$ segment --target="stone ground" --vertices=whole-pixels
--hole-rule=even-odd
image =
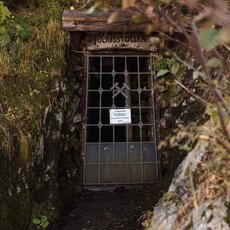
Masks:
[[[143,218],[141,218],[146,211],[152,211],[154,206],[162,195],[164,191],[156,185],[149,185],[147,186],[128,188],[118,188],[114,190],[100,191],[83,190],[80,194],[79,199],[75,203],[73,209],[68,211],[53,227],[52,230],[118,230],[122,229],[129,230],[136,230],[143,229],[141,222],[142,222]]]

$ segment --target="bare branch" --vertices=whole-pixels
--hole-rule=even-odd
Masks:
[[[193,97],[197,100],[203,104],[201,105],[207,106],[208,104],[208,102],[199,96],[195,94],[180,82],[177,80],[175,80],[175,83],[182,87],[187,92]]]

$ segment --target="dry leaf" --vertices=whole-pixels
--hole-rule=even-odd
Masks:
[[[185,0],[181,2],[185,4],[188,6],[188,8],[193,9],[197,8],[199,5],[199,0]]]
[[[222,28],[220,31],[218,38],[219,42],[224,43],[230,43],[230,26],[225,26],[227,27]]]
[[[118,12],[113,12],[110,16],[107,21],[108,24],[111,24],[117,21],[119,17],[119,16]]]
[[[136,5],[136,0],[122,0],[122,9],[127,9],[133,7],[137,6]]]
[[[136,23],[134,24],[138,24],[142,22],[143,22],[143,15],[141,13],[137,13],[137,14],[132,15],[132,22]]]
[[[166,4],[170,4],[172,0],[161,0],[162,3]]]
[[[227,130],[230,136],[230,121],[229,121],[227,126]]]
[[[154,14],[154,7],[153,6],[149,6],[146,10],[146,15],[149,17],[147,18],[152,18]]]
[[[154,32],[155,28],[153,24],[147,24],[145,27],[145,34],[149,35],[150,34],[153,32]]]
[[[154,45],[156,45],[160,43],[160,38],[155,36],[149,38],[150,42]]]

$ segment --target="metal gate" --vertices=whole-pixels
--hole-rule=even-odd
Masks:
[[[151,57],[150,55],[91,55],[87,57],[87,102],[86,106],[87,112],[87,116],[86,135],[84,153],[84,185],[91,185],[120,184],[139,184],[156,182],[158,178],[158,164],[156,142],[156,130],[155,113],[153,83],[154,85],[154,74]],[[119,119],[120,116],[126,116],[126,119]],[[116,122],[112,122],[113,116],[118,116],[114,118]]]

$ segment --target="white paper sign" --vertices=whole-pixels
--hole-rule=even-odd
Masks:
[[[110,109],[110,124],[131,124],[131,109]]]

